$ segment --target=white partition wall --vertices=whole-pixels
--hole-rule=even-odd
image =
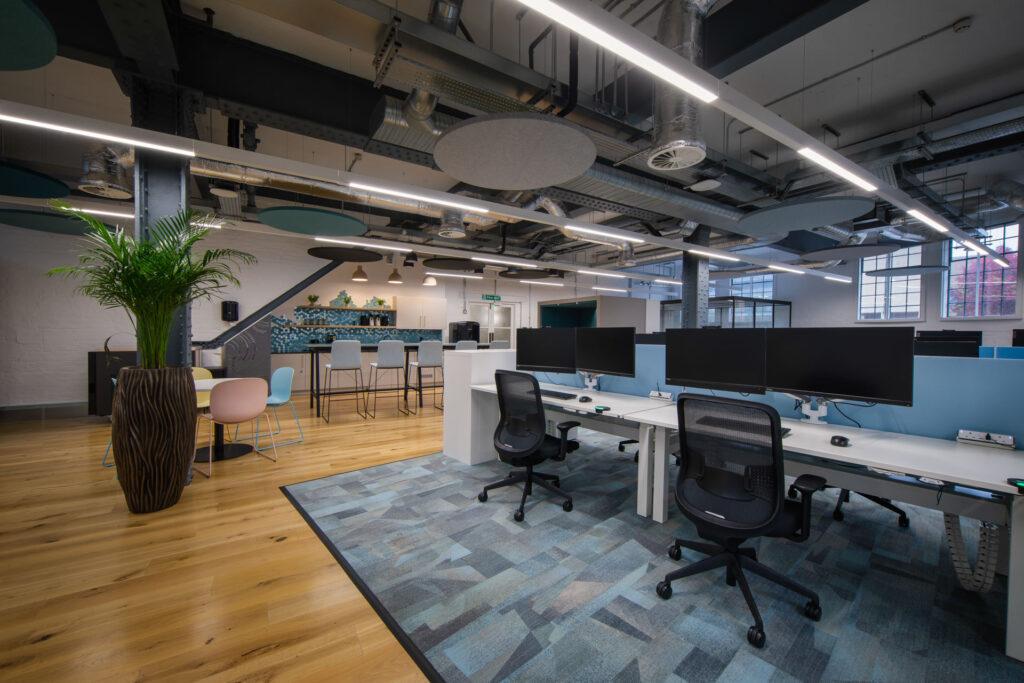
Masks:
[[[467,464],[477,464],[497,457],[493,444],[493,434],[499,417],[498,406],[493,396],[482,396],[471,391],[472,385],[493,382],[495,369],[515,369],[515,350],[452,351],[444,352],[444,453]]]

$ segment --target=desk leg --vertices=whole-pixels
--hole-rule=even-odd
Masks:
[[[654,433],[654,447],[651,465],[653,470],[652,515],[655,522],[664,523],[668,518],[668,507],[667,484],[669,465],[668,440],[668,430],[663,427],[656,427]]]
[[[1024,662],[1024,496],[1014,495],[1012,501],[1009,548],[1010,552],[1008,578],[1006,637],[1005,652],[1007,656]]]
[[[638,440],[639,444],[638,453],[637,494],[637,515],[650,518],[652,510],[651,506],[652,478],[652,444],[654,428],[649,425],[640,425],[638,432]]]

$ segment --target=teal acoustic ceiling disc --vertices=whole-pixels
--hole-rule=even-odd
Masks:
[[[362,235],[368,230],[366,224],[355,218],[339,212],[311,207],[281,206],[261,210],[258,215],[260,222],[278,229],[295,233],[331,237]]]
[[[30,0],[3,0],[0,5],[0,70],[9,71],[37,69],[48,64],[56,57],[57,45],[56,36],[49,22],[40,10]]]
[[[68,196],[70,192],[69,188],[61,181],[50,176],[22,167],[0,162],[0,195],[33,198],[60,198]]]
[[[89,226],[82,220],[74,216],[53,212],[10,209],[0,209],[0,224],[53,233],[75,235],[81,235],[85,233]]]

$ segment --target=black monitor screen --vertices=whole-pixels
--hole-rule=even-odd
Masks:
[[[767,330],[766,361],[766,384],[768,389],[801,395],[851,399],[908,406],[912,404],[914,331],[911,327],[863,328],[792,328]]]
[[[983,335],[981,330],[922,330],[917,332],[916,339],[924,341],[972,342],[977,346],[981,346]]]
[[[1012,346],[1019,347],[1024,346],[1024,329],[1012,329]]]
[[[932,340],[917,338],[915,342],[914,351],[915,355],[932,356],[963,357],[979,357],[979,345],[972,341],[953,340],[949,341],[943,340]]]
[[[575,372],[575,328],[519,328],[517,331],[516,366],[518,370],[531,371],[571,373]]]
[[[635,373],[635,327],[607,327],[603,328],[576,328],[576,365],[578,371],[632,377]]]
[[[694,387],[751,393],[765,393],[765,329],[736,329],[706,328],[702,329],[670,329],[666,331],[666,383],[686,387]]]

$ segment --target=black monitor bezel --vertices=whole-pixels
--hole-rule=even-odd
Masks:
[[[516,330],[517,337],[516,341],[517,347],[517,356],[516,369],[520,371],[539,372],[569,374],[573,374],[576,372],[575,361],[576,328],[555,328],[551,327],[531,328],[521,327]],[[555,330],[570,330],[572,333],[572,346],[574,362],[573,367],[562,366],[519,365],[518,361],[518,350],[520,346],[518,335],[522,332],[527,332],[552,331]]]
[[[668,355],[672,346],[672,337],[678,337],[695,330],[691,328],[669,328],[666,332],[665,381],[669,385],[693,388],[698,388],[748,394],[765,394],[767,389],[763,380],[760,384],[740,384],[724,382],[705,381],[668,377]],[[766,341],[763,328],[732,328],[710,327],[697,329],[719,331],[726,330],[761,331],[763,340],[762,347],[762,354],[765,354]],[[766,371],[766,358],[762,358],[762,364]]]
[[[627,377],[634,378],[636,375],[636,344],[635,340],[636,332],[636,327],[615,326],[617,327],[582,327],[576,328],[575,342],[576,370],[578,372],[601,375]],[[629,338],[632,349],[631,360],[631,372],[627,373],[611,372],[604,370],[581,367],[579,361],[579,356],[578,351],[581,337],[580,332],[595,331],[607,331],[613,329],[625,331],[629,329]]]
[[[768,369],[770,365],[769,348],[768,341],[766,336],[766,386],[767,390],[779,393],[784,393],[800,397],[821,398],[827,400],[839,399],[844,400],[862,401],[867,403],[893,405],[908,407],[913,406],[913,365],[915,356],[913,351],[915,336],[913,327],[902,326],[885,328],[890,331],[894,329],[908,329],[912,331],[908,337],[911,354],[911,378],[910,397],[907,401],[883,398],[831,392],[827,393],[805,391],[807,390],[773,386],[767,381]],[[849,331],[850,328],[836,327],[815,327],[813,328],[771,328],[766,330],[769,335],[776,331],[821,330]]]

